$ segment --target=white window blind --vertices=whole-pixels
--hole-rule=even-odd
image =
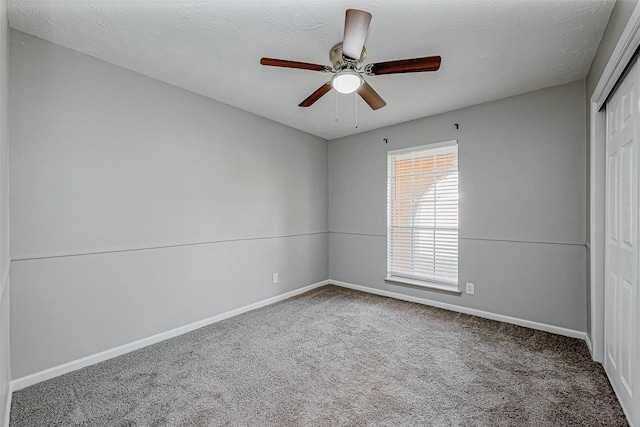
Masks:
[[[458,276],[458,165],[457,140],[445,143],[403,150],[389,151],[388,156],[388,276],[457,286]]]

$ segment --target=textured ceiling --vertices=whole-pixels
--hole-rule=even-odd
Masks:
[[[437,0],[353,1],[315,0],[9,0],[9,19],[11,27],[307,132],[331,139],[579,79],[586,76],[614,3],[606,0]],[[296,106],[331,76],[321,72],[260,66],[259,59],[264,56],[329,65],[329,49],[342,40],[345,10],[350,7],[368,10],[373,16],[366,45],[367,53],[366,63],[435,55],[442,55],[442,67],[436,72],[375,76],[365,78],[387,102],[386,107],[373,112],[361,99],[357,101],[357,128],[355,128],[356,95],[336,95],[333,90],[308,109]]]

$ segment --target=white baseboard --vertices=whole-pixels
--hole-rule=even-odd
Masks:
[[[279,295],[229,311],[209,318],[164,332],[95,354],[32,374],[10,381],[10,390],[16,391],[49,379],[119,356],[144,347],[169,339],[246,312],[270,305],[328,284],[328,279]]]
[[[593,345],[590,337],[588,333],[585,333],[585,342],[588,348],[588,349],[593,361],[594,360],[595,362],[593,350]]]
[[[329,283],[338,286],[406,301],[413,302],[471,315],[539,330],[569,337],[586,340],[587,333],[556,326],[498,314],[446,303],[431,300],[378,289],[329,279]]]
[[[566,336],[585,340],[590,349],[590,342],[586,333],[574,330],[493,313],[412,296],[334,280],[326,280],[245,306],[196,322],[117,347],[92,355],[10,381],[10,393],[41,382],[130,352],[200,328],[240,314],[278,302],[328,284],[393,298],[422,304],[521,326]],[[6,406],[10,408],[10,396]]]
[[[2,419],[2,426],[9,427],[10,418],[10,414],[12,394],[13,391],[11,386],[11,382],[9,382],[7,391],[6,400],[4,403],[4,419]],[[3,303],[4,298],[9,297],[6,295],[8,288],[10,273],[10,267],[11,263],[9,261],[8,268],[4,272],[0,281],[0,304]]]
[[[5,427],[9,427],[10,421],[10,414],[12,397],[13,389],[11,383],[9,383],[8,391],[5,404],[5,416],[3,422],[3,426]]]

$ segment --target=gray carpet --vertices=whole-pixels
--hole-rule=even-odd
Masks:
[[[301,296],[262,308],[128,354],[21,390],[12,395],[11,426],[75,425],[92,426],[270,426],[274,425],[295,426],[385,425],[392,426],[548,426],[628,425],[601,366],[591,361],[586,346],[582,341],[439,309],[326,285]]]

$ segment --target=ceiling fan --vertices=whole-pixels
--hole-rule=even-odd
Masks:
[[[299,104],[300,107],[309,107],[333,88],[342,93],[351,93],[356,91],[370,107],[374,110],[384,107],[386,103],[364,79],[363,75],[371,76],[389,74],[435,71],[439,69],[441,61],[441,56],[434,56],[374,63],[362,66],[367,52],[364,46],[372,16],[369,12],[355,9],[347,9],[346,14],[343,42],[336,45],[330,50],[330,61],[332,66],[321,65],[303,62],[262,57],[260,61],[262,65],[318,71],[334,74],[331,79]]]

